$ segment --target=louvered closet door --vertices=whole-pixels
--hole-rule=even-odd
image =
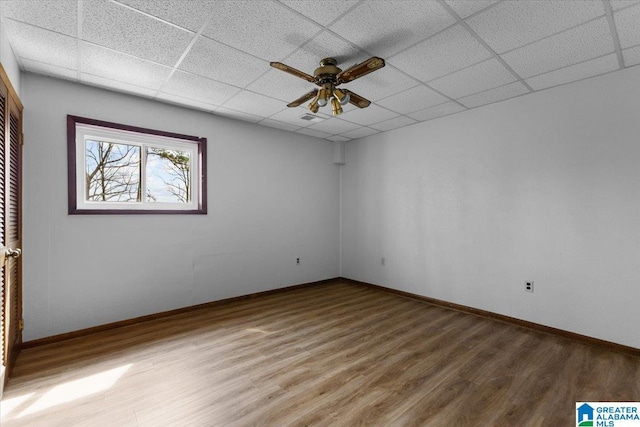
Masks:
[[[0,81],[0,189],[3,191],[0,191],[0,247],[4,247],[6,242],[5,235],[5,202],[4,191],[5,185],[4,181],[5,175],[5,146],[6,126],[5,126],[8,109],[7,89],[2,81]],[[6,327],[7,322],[6,309],[7,294],[6,287],[6,275],[3,263],[0,268],[1,298],[2,296],[1,319],[1,325],[2,331],[0,339],[2,340],[2,362],[5,367],[7,366],[7,360],[8,352],[6,347],[7,339],[6,335],[8,331]]]
[[[1,72],[3,78],[0,82],[0,267],[0,279],[2,291],[2,361],[7,370],[5,374],[5,382],[8,377],[22,340],[21,328],[22,309],[21,286],[21,196],[22,126],[21,108],[8,90],[4,72]]]

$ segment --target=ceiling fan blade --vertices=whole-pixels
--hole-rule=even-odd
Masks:
[[[350,103],[360,108],[364,108],[368,107],[371,103],[370,101],[358,95],[351,91],[344,89],[343,90],[343,91],[349,94],[350,100],[349,98],[349,103]]]
[[[312,76],[294,68],[290,67],[285,64],[278,62],[270,62],[270,65],[275,68],[288,73],[295,76],[308,81],[315,84],[315,78]]]
[[[349,82],[354,80],[379,69],[385,67],[385,61],[381,58],[377,57],[373,57],[348,69],[338,74],[337,77],[338,82],[343,83]]]
[[[319,90],[315,89],[310,92],[306,94],[294,101],[288,104],[287,103],[287,107],[297,107],[299,106],[305,102],[315,97]]]

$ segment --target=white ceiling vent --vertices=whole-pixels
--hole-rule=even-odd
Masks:
[[[320,122],[324,120],[324,118],[308,113],[305,114],[301,116],[300,115],[300,119],[307,121],[316,122]]]

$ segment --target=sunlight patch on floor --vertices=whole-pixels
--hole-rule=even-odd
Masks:
[[[133,364],[128,364],[120,367],[109,370],[55,386],[48,391],[26,409],[19,414],[16,418],[20,418],[52,407],[104,391],[112,387],[125,373]],[[27,399],[31,395],[25,395]],[[4,405],[3,407],[3,418],[4,416]],[[14,404],[14,408],[19,404]]]
[[[3,399],[0,403],[0,413],[1,419],[5,419],[10,413],[34,395],[33,392],[21,396],[13,397],[15,398]]]

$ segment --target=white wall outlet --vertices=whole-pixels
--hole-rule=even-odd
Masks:
[[[532,281],[529,281],[525,282],[525,291],[528,292],[533,293],[534,291],[534,282]]]
[[[300,258],[296,258],[296,265],[300,265]]]

